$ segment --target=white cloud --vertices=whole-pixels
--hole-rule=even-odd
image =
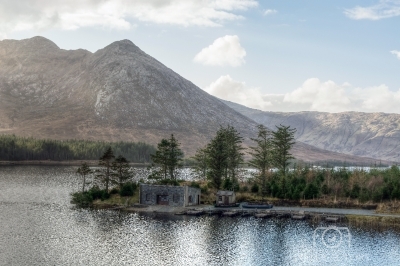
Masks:
[[[263,14],[265,15],[265,16],[274,14],[278,12],[277,10],[273,9],[268,9],[266,10],[265,10]]]
[[[389,52],[397,56],[398,59],[400,59],[400,51],[395,50],[391,50],[393,51]]]
[[[380,0],[378,4],[371,6],[367,7],[363,7],[357,6],[353,8],[344,10],[344,14],[352,19],[359,20],[363,19],[376,20],[398,16],[400,16],[400,0]]]
[[[364,112],[375,112],[400,113],[400,89],[397,91],[391,91],[386,85],[364,88],[356,88],[347,83],[339,85],[332,81],[322,82],[316,78],[312,78],[305,81],[302,86],[286,94],[268,94],[262,93],[260,89],[249,87],[243,82],[235,81],[229,75],[220,77],[220,78],[205,88],[205,91],[219,98],[241,104],[249,107],[266,111],[310,111],[333,112],[355,111]]]
[[[131,20],[136,20],[160,24],[170,24],[184,26],[204,26],[209,27],[222,26],[226,21],[240,20],[245,18],[235,12],[246,10],[257,6],[258,4],[256,0],[163,0],[72,0],[68,1],[60,0],[20,0],[16,1],[1,1],[0,16],[0,32],[4,35],[15,31],[28,30],[40,30],[54,28],[65,30],[71,30],[83,27],[102,27],[116,29],[126,30],[135,26]]]
[[[194,62],[200,63],[205,65],[218,66],[231,66],[236,67],[241,65],[245,62],[244,57],[246,56],[246,52],[244,48],[240,45],[240,41],[238,36],[234,35],[226,35],[215,40],[211,45],[207,47],[202,49],[194,58]]]
[[[228,75],[222,76],[205,88],[204,90],[213,95],[219,98],[230,101],[239,103],[255,109],[267,109],[273,103],[262,100],[262,95],[261,91],[257,88],[251,88],[247,86],[244,82],[235,81]]]

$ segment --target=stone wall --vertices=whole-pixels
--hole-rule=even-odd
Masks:
[[[198,205],[201,193],[201,189],[191,187],[183,186],[174,186],[158,185],[140,184],[140,203],[148,205],[155,205],[159,204],[158,200],[161,200],[169,206],[180,207],[195,205]]]

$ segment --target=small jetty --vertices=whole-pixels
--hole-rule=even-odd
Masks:
[[[298,211],[288,210],[276,210],[270,209],[266,210],[260,209],[228,208],[216,208],[208,207],[210,208],[194,209],[190,209],[182,211],[175,213],[177,215],[186,215],[195,216],[208,215],[210,216],[215,215],[225,217],[234,217],[238,216],[243,217],[253,217],[261,219],[268,218],[282,219],[303,220],[310,220],[314,222],[320,222],[322,221],[332,223],[342,222],[346,221],[345,215],[332,213],[327,214],[319,212],[310,212],[302,210]]]
[[[267,218],[272,217],[272,213],[267,211],[263,212],[258,212],[254,213],[254,217],[259,218]]]
[[[195,216],[199,216],[204,214],[205,213],[204,210],[198,210],[194,209],[196,210],[188,210],[186,213],[186,215]]]
[[[234,211],[226,211],[221,214],[224,216],[232,217],[240,215],[240,212],[238,211],[232,210]]]
[[[300,211],[297,213],[295,213],[291,215],[291,219],[294,220],[304,220],[306,218],[305,213],[304,211]]]

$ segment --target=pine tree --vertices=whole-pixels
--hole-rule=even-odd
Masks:
[[[170,179],[175,179],[175,171],[179,164],[182,160],[183,156],[183,151],[179,148],[180,144],[176,139],[175,139],[173,134],[171,134],[171,138],[169,140],[169,149],[167,163],[169,171],[170,177]]]
[[[272,135],[271,131],[266,128],[266,127],[262,125],[258,125],[258,134],[257,138],[251,138],[251,140],[255,142],[256,146],[250,147],[251,151],[249,152],[252,157],[248,164],[254,167],[258,170],[257,178],[257,182],[261,188],[261,194],[263,199],[267,194],[267,181],[268,176],[267,175],[268,171],[272,166],[273,161],[272,154]]]
[[[153,163],[160,166],[164,176],[163,178],[166,179],[167,177],[168,163],[169,145],[170,145],[168,140],[163,138],[159,144],[158,142],[157,149],[154,155],[152,153],[151,158],[153,162]]]
[[[103,166],[101,167],[103,168],[98,171],[97,177],[101,178],[105,185],[106,192],[108,192],[110,180],[111,180],[112,168],[111,170],[112,164],[112,162],[115,157],[111,147],[108,147],[108,148],[104,154],[100,157],[99,162],[99,166]]]
[[[115,177],[120,188],[121,190],[125,181],[132,177],[132,173],[130,169],[129,163],[126,158],[120,155],[119,155],[112,164],[112,168],[113,174],[112,172],[113,177]]]
[[[170,179],[175,179],[175,171],[181,161],[183,157],[183,151],[179,148],[180,144],[175,138],[172,133],[170,139],[162,139],[160,143],[157,145],[157,149],[155,154],[151,156],[154,164],[160,165],[161,168],[164,175],[165,180],[168,172]]]
[[[216,135],[207,146],[206,150],[208,157],[208,169],[209,167],[208,175],[217,189],[221,186],[224,177],[227,183],[233,184],[237,183],[237,175],[238,169],[243,160],[243,148],[241,145],[243,139],[233,127],[229,126],[226,128],[221,128],[217,131]]]
[[[90,168],[86,162],[83,162],[81,166],[77,169],[77,173],[83,178],[82,193],[85,191],[86,177],[93,172]]]
[[[294,158],[290,152],[291,149],[295,143],[294,139],[294,135],[297,130],[288,126],[284,126],[280,125],[275,127],[278,129],[274,132],[272,132],[273,138],[272,137],[273,152],[273,156],[274,166],[277,167],[281,174],[285,177],[287,172],[287,169],[290,163],[290,160]]]
[[[209,160],[208,154],[207,147],[204,147],[197,150],[195,155],[192,157],[196,162],[195,167],[194,165],[194,170],[201,178],[205,180],[207,176]]]

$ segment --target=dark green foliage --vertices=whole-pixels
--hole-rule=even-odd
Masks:
[[[157,149],[155,153],[151,155],[152,161],[153,159],[154,164],[158,165],[162,168],[163,178],[166,179],[168,174],[170,179],[175,179],[175,171],[178,166],[183,159],[183,152],[179,147],[180,145],[172,133],[170,139],[162,139],[160,143],[157,145]],[[155,173],[153,177],[158,179],[160,173]]]
[[[108,193],[109,185],[112,175],[112,168],[113,160],[115,157],[111,147],[108,147],[104,154],[100,157],[99,162],[99,166],[101,166],[101,167],[97,172],[97,177],[100,178],[103,183],[104,183],[106,192]]]
[[[77,173],[83,178],[82,192],[84,192],[85,191],[86,179],[87,176],[93,173],[93,172],[90,168],[86,162],[83,162],[81,166],[77,169]]]
[[[138,163],[147,163],[151,161],[150,154],[155,153],[155,148],[151,145],[139,142],[111,142],[113,143],[97,141],[77,140],[67,140],[63,141],[55,140],[44,140],[31,138],[19,137],[12,135],[0,135],[0,160],[12,161],[27,160],[54,160],[58,161],[65,160],[97,160],[103,153],[107,147],[111,147],[114,152],[123,156],[130,161]]]
[[[114,194],[118,194],[119,193],[119,189],[115,187],[111,189],[110,193],[111,195]]]
[[[207,147],[205,147],[197,150],[195,155],[191,158],[195,161],[194,168],[194,170],[197,174],[199,176],[204,180],[206,179],[207,175],[209,160],[207,149]]]
[[[262,125],[258,125],[258,134],[257,138],[251,138],[257,145],[249,148],[251,149],[250,154],[252,155],[252,159],[249,161],[249,165],[252,166],[258,170],[256,177],[257,182],[261,188],[261,192],[262,200],[268,193],[268,177],[267,175],[269,170],[273,164],[273,159],[272,140],[271,142],[272,133],[267,128]]]
[[[126,158],[125,158],[121,155],[116,158],[114,162],[112,162],[112,175],[116,181],[113,181],[118,184],[121,189],[125,181],[132,177],[133,174],[129,165],[129,163]]]
[[[287,170],[290,163],[290,160],[295,158],[291,155],[290,151],[295,142],[294,137],[296,130],[289,127],[291,126],[287,126],[279,125],[281,126],[276,126],[277,130],[272,132],[273,138],[272,136],[273,156],[274,166],[277,167],[282,176],[286,176]]]
[[[237,131],[233,127],[229,126],[225,128],[221,127],[217,132],[216,135],[207,146],[206,151],[208,159],[208,170],[207,174],[209,179],[213,182],[214,186],[218,189],[221,187],[223,180],[231,179],[232,183],[236,184],[239,167],[243,162],[243,148],[241,145],[243,139]]]
[[[91,195],[93,199],[94,200],[99,199],[104,200],[109,198],[110,196],[110,195],[106,190],[102,190],[98,188],[100,187],[94,186],[88,191]]]
[[[136,183],[128,182],[123,184],[120,190],[120,196],[133,196],[137,187]]]
[[[233,184],[230,178],[225,178],[227,179],[224,179],[222,187],[224,188],[222,189],[228,190],[232,190],[233,186]]]
[[[200,188],[200,184],[194,181],[192,181],[190,185],[191,187]]]
[[[241,186],[241,191],[244,192],[248,192],[248,190],[249,190],[247,186],[246,185],[242,187]]]
[[[168,179],[163,179],[159,180],[156,184],[162,185],[166,185],[179,186],[180,184],[180,182],[178,180],[174,179],[170,179],[166,178]]]
[[[251,192],[254,193],[258,193],[259,191],[259,187],[257,183],[254,183],[251,188]]]
[[[72,197],[71,202],[71,203],[77,205],[78,207],[82,207],[82,208],[91,206],[93,199],[93,198],[90,192],[76,192],[71,194]]]
[[[317,186],[313,183],[308,183],[304,191],[304,198],[307,199],[312,199],[317,198],[319,194],[319,190]]]

